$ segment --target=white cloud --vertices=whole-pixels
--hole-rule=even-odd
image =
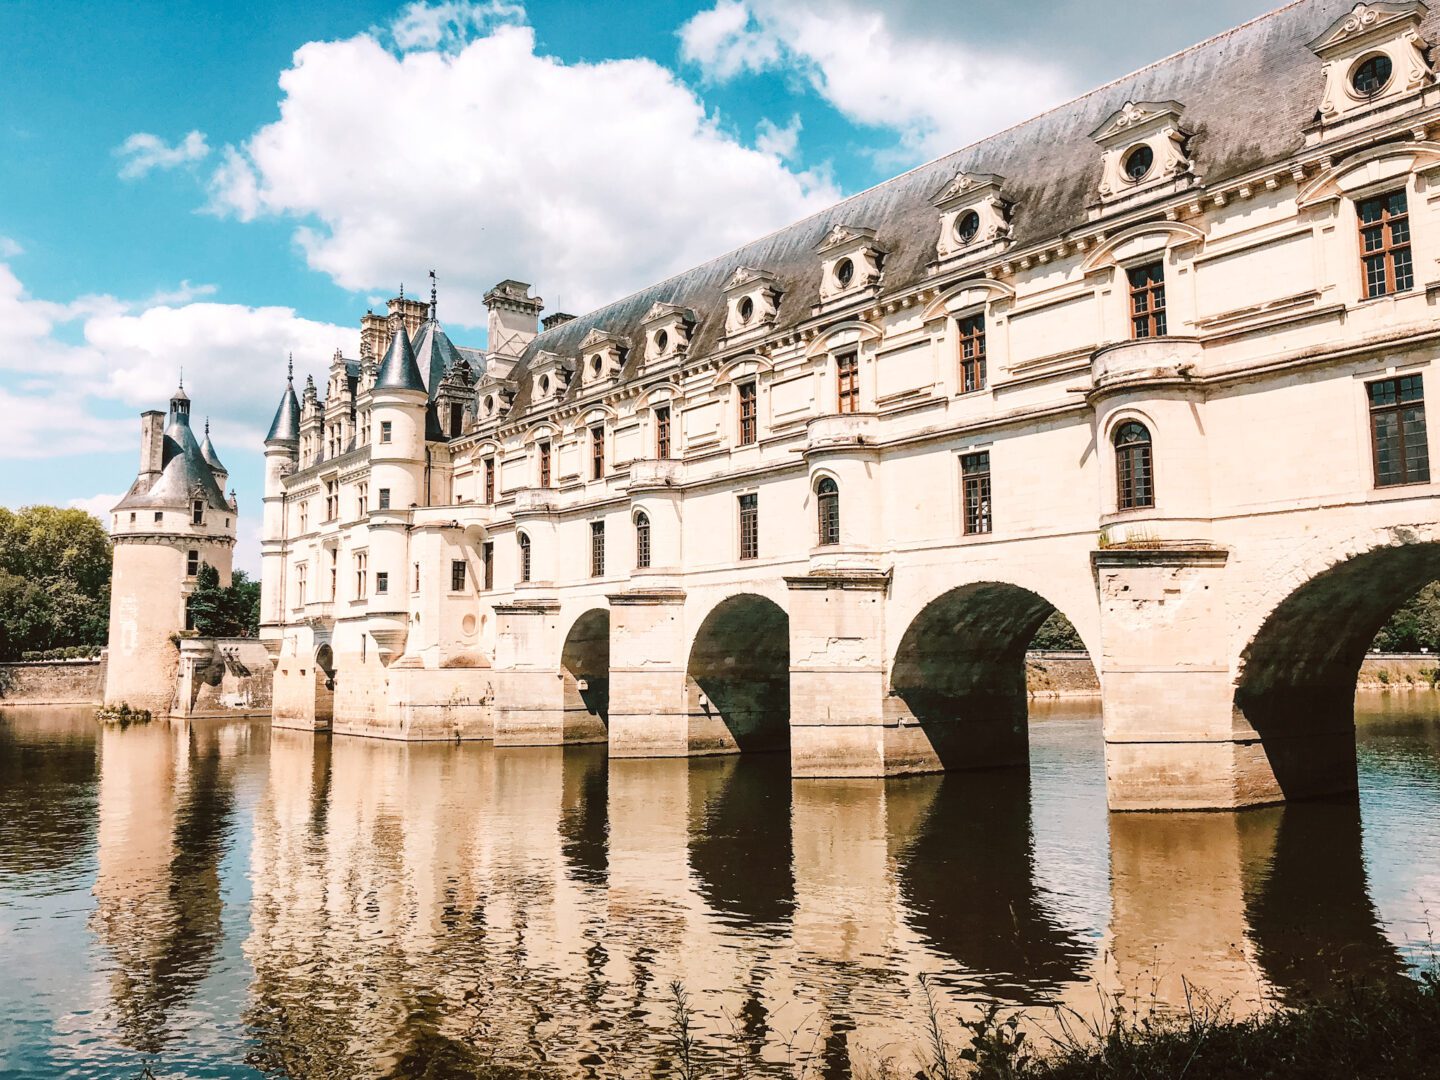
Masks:
[[[763,152],[773,154],[783,160],[790,160],[796,157],[799,147],[799,138],[802,128],[801,117],[797,114],[782,128],[767,118],[761,120],[757,126],[756,147]]]
[[[1074,94],[1069,78],[1061,66],[1036,50],[1008,52],[994,43],[977,44],[949,29],[940,11],[927,20],[901,23],[891,18],[895,9],[871,7],[852,0],[717,0],[715,7],[697,14],[680,29],[682,58],[699,66],[706,79],[723,82],[745,73],[780,68],[797,71],[817,93],[853,122],[898,132],[904,157],[938,156],[1042,111]]]
[[[199,298],[213,296],[218,290],[214,284],[193,284],[186,278],[176,288],[168,290],[159,290],[144,301],[140,306],[144,307],[157,306],[168,306],[188,303]]]
[[[780,64],[783,55],[782,42],[777,34],[757,22],[743,0],[718,0],[714,8],[698,13],[681,28],[682,57],[701,67],[708,78],[718,81],[730,80],[743,72],[758,72]]]
[[[725,132],[692,91],[664,67],[644,59],[568,64],[537,54],[533,29],[498,19],[487,3],[468,24],[452,13],[443,24],[485,28],[463,44],[429,50],[418,43],[447,43],[446,31],[430,29],[440,9],[427,8],[426,22],[408,11],[392,34],[411,45],[389,52],[374,35],[304,45],[281,77],[280,117],[237,148],[227,148],[211,182],[212,209],[246,221],[263,215],[291,217],[308,264],[354,292],[386,290],[433,267],[440,273],[442,318],[468,326],[482,322],[481,296],[495,281],[511,277],[533,282],[552,309],[581,311],[704,260],[833,202],[839,195],[824,174],[788,170],[773,144],[768,150],[747,147]]]
[[[210,151],[203,133],[193,130],[172,146],[158,136],[147,132],[140,132],[130,135],[114,152],[122,160],[118,175],[123,179],[139,179],[155,169],[168,170],[200,161],[207,157]]]
[[[108,532],[111,521],[110,511],[122,498],[123,494],[102,493],[88,497],[70,499],[67,503],[67,508],[82,509],[98,518]]]
[[[0,236],[0,258],[11,258],[16,257],[24,253],[24,249],[17,241],[5,236]]]
[[[408,5],[390,26],[390,36],[399,50],[426,49],[441,49],[452,50],[463,47],[472,35],[484,32],[498,24],[524,22],[525,12],[523,5],[499,0],[472,2],[465,0],[448,0],[438,3],[427,3],[422,0]]]
[[[206,295],[212,288],[187,284],[138,303],[107,296],[87,296],[63,303],[30,297],[9,266],[0,262],[0,325],[7,327],[7,348],[0,350],[0,413],[7,421],[0,429],[0,459],[31,459],[114,451],[134,444],[134,419],[114,419],[117,408],[162,408],[175,387],[181,365],[197,415],[208,413],[217,420],[217,438],[238,451],[258,446],[283,387],[285,356],[293,351],[303,369],[323,371],[336,347],[355,351],[357,330],[298,317],[293,308],[183,301],[186,297]]]

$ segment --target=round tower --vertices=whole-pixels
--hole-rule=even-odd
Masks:
[[[405,325],[396,327],[371,392],[371,498],[369,522],[371,587],[370,592],[371,632],[385,655],[400,651],[408,622],[407,553],[411,508],[424,505],[425,444],[428,395]]]
[[[190,400],[182,385],[171,399],[168,417],[155,410],[141,415],[141,460],[136,482],[112,512],[113,562],[105,702],[112,705],[123,703],[163,716],[171,710],[179,665],[179,650],[171,637],[187,627],[187,602],[202,563],[216,568],[222,586],[230,583],[237,522],[237,505],[227,497],[213,467],[189,426]],[[213,446],[209,453],[218,467]]]
[[[285,617],[284,613],[286,544],[286,506],[282,480],[298,466],[300,430],[300,408],[293,384],[293,357],[289,365],[287,384],[265,440],[265,470],[261,540],[261,587],[260,636],[273,656],[277,656]]]

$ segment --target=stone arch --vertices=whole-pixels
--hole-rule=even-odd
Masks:
[[[691,642],[686,669],[686,691],[690,713],[702,728],[707,721],[715,722],[712,741],[715,750],[778,750],[788,747],[790,658],[788,613],[774,601],[755,593],[741,593],[718,602],[701,622]]]
[[[317,647],[314,654],[313,680],[314,684],[314,718],[316,727],[329,726],[333,719],[336,670],[333,651],[329,643],[325,641]]]
[[[1399,526],[1353,537],[1348,544],[1304,556],[1254,608],[1258,614],[1239,635],[1241,645],[1234,663],[1234,725],[1241,734],[1254,730],[1281,796],[1292,799],[1353,791],[1356,787],[1354,696],[1359,670],[1374,636],[1397,609],[1426,584],[1440,578],[1440,527]]]
[[[1028,694],[1026,676],[1026,652],[1037,631],[1058,607],[1038,592],[1014,583],[990,580],[958,585],[932,598],[911,618],[897,646],[889,671],[887,707],[898,711],[900,724],[918,724],[946,770],[1025,764],[1028,760]]]
[[[582,613],[571,625],[562,647],[560,666],[564,698],[563,707],[567,713],[586,714],[590,725],[603,730],[608,721],[610,660],[610,611],[606,608],[592,608]],[[573,723],[567,720],[567,730]]]

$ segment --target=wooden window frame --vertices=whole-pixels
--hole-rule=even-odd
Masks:
[[[197,576],[201,563],[200,555],[198,549],[192,549],[187,551],[186,572],[187,578]]]
[[[752,379],[737,384],[738,446],[753,445],[758,442],[758,380]]]
[[[1374,380],[1366,384],[1366,392],[1369,420],[1373,481],[1377,489],[1430,482],[1428,435],[1424,404],[1423,376],[1419,373]],[[1385,479],[1382,472],[1379,427],[1382,422],[1392,418],[1394,426],[1392,437],[1397,460],[1392,479]],[[1412,462],[1407,443],[1418,426],[1418,445],[1423,448],[1422,460]],[[1389,399],[1377,402],[1377,391],[1390,388]]]
[[[960,387],[962,394],[984,390],[987,386],[986,338],[985,315],[981,313],[958,319],[956,323],[959,347],[961,383]]]
[[[961,457],[963,522],[962,531],[964,535],[987,535],[993,533],[993,493],[990,454],[988,450],[967,453]]]
[[[492,505],[495,501],[496,485],[496,461],[494,455],[484,458],[484,488],[485,502]]]
[[[393,421],[383,420],[380,423],[379,442],[382,444],[391,444],[393,436]]]
[[[468,569],[465,560],[451,560],[452,575],[451,580],[451,592],[466,592],[468,587]]]
[[[1168,326],[1164,259],[1125,268],[1128,287],[1130,330],[1132,340],[1145,340],[1167,335]]]
[[[485,591],[492,591],[494,587],[494,541],[487,541],[482,544],[481,552],[483,573],[483,587]]]
[[[595,578],[605,577],[605,521],[590,521],[590,577]]]
[[[520,533],[517,537],[518,559],[518,578],[520,582],[527,583],[531,581],[533,569],[532,556],[532,542],[526,533]]]
[[[378,495],[377,509],[382,510],[389,510],[391,501],[391,489],[387,488],[379,488]]]
[[[375,591],[376,595],[388,595],[388,584],[389,574],[385,571],[377,571],[375,575],[376,583]]]
[[[653,413],[655,426],[655,443],[656,459],[661,460],[668,460],[671,456],[671,407],[667,404],[654,407]]]
[[[859,358],[858,351],[853,350],[835,355],[836,375],[837,412],[841,414],[852,414],[858,412],[860,403],[859,368]]]
[[[651,567],[652,553],[651,521],[645,511],[639,511],[635,516],[634,521],[636,544],[636,569],[647,569]]]
[[[537,451],[539,455],[538,480],[540,488],[547,489],[552,486],[551,443],[548,439],[537,442]]]
[[[1130,419],[1117,424],[1111,438],[1115,466],[1117,511],[1153,509],[1156,503],[1156,489],[1154,467],[1153,436],[1148,426],[1141,421]],[[1122,444],[1120,440],[1124,432],[1133,427],[1144,431],[1144,439]]]
[[[753,492],[737,496],[738,521],[739,559],[743,561],[758,559],[758,494]]]
[[[597,481],[605,478],[605,429],[603,424],[590,427],[589,432],[591,448],[591,481]]]
[[[1407,189],[1402,187],[1379,195],[1357,200],[1355,204],[1362,280],[1365,298],[1369,299],[1392,295],[1414,289],[1414,269]],[[1392,212],[1389,203],[1398,195],[1403,206],[1399,213]],[[1369,207],[1375,207],[1380,215],[1367,223],[1366,215]]]
[[[835,546],[841,543],[840,522],[840,496],[838,483],[831,477],[826,476],[819,479],[815,486],[817,522],[817,538],[818,546]]]

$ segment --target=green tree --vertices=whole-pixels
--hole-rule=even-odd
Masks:
[[[197,574],[195,587],[189,599],[190,626],[203,637],[252,637],[258,634],[260,586],[242,571],[234,572],[230,587],[220,587],[218,571],[207,563],[202,563]]]
[[[22,652],[104,644],[107,630],[112,546],[101,521],[85,511],[33,505],[16,511],[0,507],[0,659],[17,659]]]
[[[1029,647],[1034,650],[1049,651],[1085,651],[1085,645],[1070,621],[1062,612],[1055,610],[1036,633]]]
[[[1432,653],[1440,653],[1440,582],[1432,582],[1424,587],[1401,607],[1377,634],[1372,647],[1384,652],[1418,652],[1423,648]]]

